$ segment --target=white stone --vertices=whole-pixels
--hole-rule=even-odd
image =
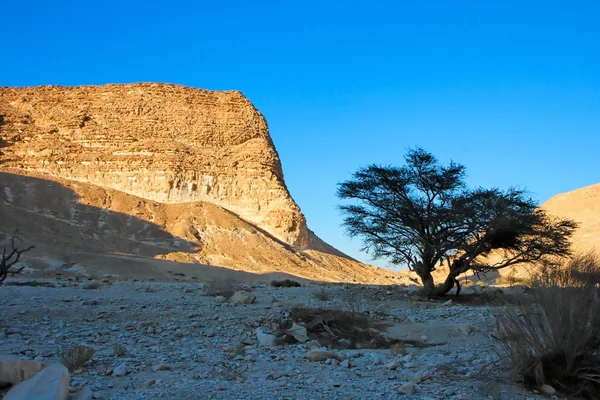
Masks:
[[[398,390],[399,392],[403,394],[409,394],[411,395],[416,393],[416,385],[413,383],[404,383]]]
[[[539,390],[542,394],[548,395],[552,395],[556,394],[556,389],[553,387],[547,384],[545,384],[541,386]]]
[[[14,385],[23,381],[31,378],[46,367],[46,364],[36,361],[13,358],[6,358],[1,360],[0,361],[0,383],[4,382]]]
[[[126,364],[125,363],[121,363],[121,364],[114,368],[112,376],[119,377],[125,376],[128,372],[128,368]]]
[[[256,298],[257,297],[248,292],[243,290],[239,290],[241,291],[236,291],[230,299],[231,302],[235,304],[251,304],[255,302]]]
[[[61,364],[54,364],[45,368],[32,378],[16,385],[5,395],[4,400],[67,400],[69,395],[69,384],[70,378],[67,368]]]
[[[267,332],[263,327],[259,327],[257,328],[256,329],[256,333],[257,339],[260,345],[265,346],[273,346],[277,344],[277,338],[276,336],[272,334]]]
[[[414,359],[414,355],[410,353],[408,354],[406,354],[403,358],[403,362],[407,363],[412,361]]]
[[[305,327],[294,322],[292,326],[286,333],[290,334],[291,335],[299,342],[303,343],[308,341],[309,339],[307,333],[306,327]]]

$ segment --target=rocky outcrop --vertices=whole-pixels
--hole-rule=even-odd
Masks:
[[[256,108],[238,91],[216,92],[173,85],[148,83],[144,84],[68,87],[49,86],[26,88],[0,88],[0,167],[26,174],[37,173],[102,186],[161,203],[209,202],[231,211],[282,241],[298,248],[305,248],[309,243],[309,234],[304,217],[285,186],[280,160],[270,137],[266,121]]]

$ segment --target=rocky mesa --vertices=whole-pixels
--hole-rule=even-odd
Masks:
[[[176,271],[195,276],[200,264],[259,274],[272,273],[325,281],[393,283],[392,273],[355,261],[323,242],[309,230],[304,216],[286,188],[280,160],[269,134],[266,120],[240,92],[215,92],[167,84],[137,84],[73,87],[0,88],[0,219],[0,236],[7,237],[15,227],[36,246],[36,252],[30,256],[41,267],[52,265],[116,275],[142,278],[157,271]]]
[[[173,85],[148,83],[144,84],[68,87],[49,86],[26,88],[0,88],[1,139],[3,143],[2,168],[12,168],[27,173],[34,172],[109,188],[161,203],[211,202],[233,212],[279,239],[298,248],[304,248],[309,244],[306,220],[285,186],[280,160],[270,137],[266,120],[256,108],[238,91],[216,92]]]

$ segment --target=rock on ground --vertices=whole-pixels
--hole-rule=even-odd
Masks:
[[[67,400],[69,395],[69,385],[70,379],[68,371],[62,364],[52,364],[45,368],[30,379],[23,381],[15,386],[5,395],[4,400]]]

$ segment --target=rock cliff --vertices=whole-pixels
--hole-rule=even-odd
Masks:
[[[271,275],[325,281],[363,283],[397,283],[397,274],[357,262],[323,242],[309,230],[304,217],[285,187],[280,160],[269,135],[265,119],[240,92],[215,92],[162,84],[135,84],[79,87],[0,88],[0,243],[12,235],[14,228],[37,248],[27,258],[27,265],[52,273],[56,268],[68,271],[83,271],[87,274],[160,279],[173,271],[198,278],[209,275],[225,277],[233,270],[249,279],[265,279]]]
[[[73,87],[50,86],[26,88],[0,88],[0,145],[2,168],[47,175],[102,186],[161,203],[209,202],[231,211],[282,241],[298,248],[305,248],[309,243],[309,234],[304,217],[285,186],[280,160],[270,137],[265,117],[238,91],[216,92],[173,85],[148,83],[137,84]]]

